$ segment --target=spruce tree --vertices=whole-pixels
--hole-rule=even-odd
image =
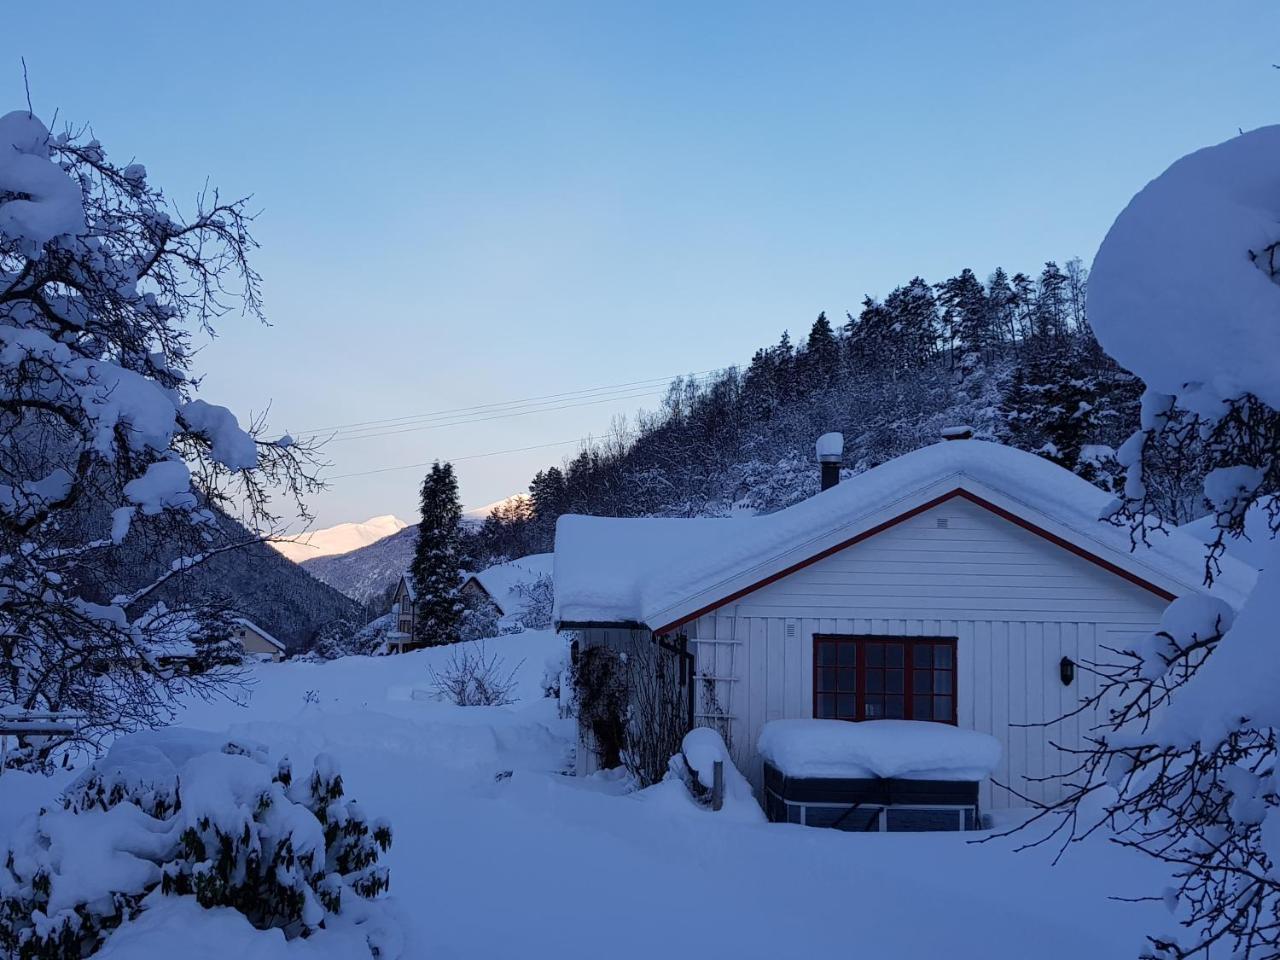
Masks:
[[[461,510],[456,479],[451,464],[436,461],[421,486],[421,516],[413,560],[410,571],[416,594],[415,640],[427,644],[443,644],[457,641],[464,606],[460,598],[461,536]]]
[[[831,384],[838,374],[840,347],[826,314],[821,312],[810,330],[804,354],[804,373],[807,379],[807,388],[822,388]]]

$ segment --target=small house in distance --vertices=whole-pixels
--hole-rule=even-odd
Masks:
[[[412,576],[407,572],[400,577],[392,597],[391,612],[394,616],[394,629],[388,633],[385,645],[385,653],[390,654],[402,653],[422,648],[425,644],[414,639],[416,622],[416,596]]]
[[[764,766],[756,745],[767,722],[789,719],[930,721],[988,733],[1001,743],[1000,764],[981,788],[982,808],[1026,805],[1008,788],[1035,802],[1056,800],[1071,759],[1053,746],[1082,747],[1095,718],[1072,710],[1096,689],[1094,675],[1076,665],[1105,660],[1108,647],[1121,648],[1152,632],[1172,599],[1203,592],[1204,545],[1181,532],[1151,533],[1149,545],[1131,546],[1129,530],[1103,521],[1113,497],[1044,458],[954,431],[951,437],[838,483],[838,470],[825,466],[839,456],[830,436],[818,452],[825,465],[823,492],[777,513],[758,517],[638,519],[566,516],[558,522],[554,566],[556,627],[576,631],[580,653],[599,646],[625,652],[642,643],[691,665],[690,719],[720,728],[758,794],[764,788]],[[1256,572],[1227,556],[1213,593],[1238,607]],[[579,771],[593,771],[597,745],[590,730],[580,728]]]
[[[286,653],[285,645],[260,626],[245,617],[236,617],[233,622],[232,636],[242,647],[247,659],[265,659],[277,662],[283,659]]]

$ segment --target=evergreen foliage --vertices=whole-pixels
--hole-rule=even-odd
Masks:
[[[498,510],[465,546],[475,565],[551,550],[556,519],[565,512],[615,516],[723,516],[739,510],[772,512],[818,492],[812,445],[818,435],[836,429],[846,436],[846,468],[858,472],[937,440],[942,427],[966,422],[979,435],[1039,453],[1103,487],[1113,489],[1120,469],[1113,453],[1136,427],[1142,383],[1102,354],[1085,317],[1086,271],[1077,259],[1061,267],[1050,261],[1036,275],[996,269],[985,284],[970,268],[935,285],[918,276],[881,298],[866,296],[858,313],[836,329],[822,313],[798,349],[785,332],[776,344],[756,350],[746,369],[732,368],[706,378],[677,378],[660,408],[533,478],[528,501]],[[1147,484],[1170,522],[1186,522],[1202,512],[1194,478],[1185,476],[1194,458],[1184,458],[1150,474]]]
[[[62,810],[43,811],[15,841],[0,865],[0,947],[17,960],[75,960],[95,954],[111,931],[143,910],[148,896],[193,896],[203,908],[232,907],[260,929],[278,928],[289,938],[310,936],[334,923],[364,924],[371,955],[377,956],[391,943],[364,903],[389,889],[389,873],[378,861],[391,844],[391,828],[384,820],[369,822],[355,801],[345,798],[342,779],[330,758],[320,754],[308,779],[295,783],[287,758],[271,768],[264,749],[232,742],[216,748],[206,735],[177,735],[121,742],[74,784],[64,797]]]
[[[430,644],[454,643],[459,639],[464,607],[459,593],[461,564],[461,509],[456,478],[451,464],[437,462],[432,466],[421,487],[421,514],[413,560],[410,570],[416,594],[416,640]]]

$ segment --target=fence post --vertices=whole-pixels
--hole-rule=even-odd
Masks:
[[[713,779],[711,803],[711,807],[713,811],[718,811],[723,807],[724,791],[724,764],[722,760],[716,760],[713,764]]]

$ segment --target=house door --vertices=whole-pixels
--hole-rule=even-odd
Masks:
[[[956,638],[814,635],[813,715],[818,718],[853,720],[908,719],[956,723]]]

